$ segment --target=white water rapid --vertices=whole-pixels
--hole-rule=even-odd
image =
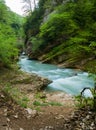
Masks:
[[[41,76],[46,77],[53,81],[52,83],[48,85],[47,89],[50,90],[58,90],[63,91],[69,94],[75,95],[79,94],[84,87],[94,87],[94,83],[93,79],[88,76],[88,73],[73,69],[69,69],[65,68],[63,69],[58,67],[54,65],[48,64],[43,64],[38,61],[30,60],[27,59],[27,57],[23,57],[22,59],[21,57],[18,64],[20,65],[21,69],[22,70],[26,72],[33,73],[37,74]]]

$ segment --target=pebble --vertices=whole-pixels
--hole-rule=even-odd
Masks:
[[[25,130],[22,128],[20,128],[20,130]]]
[[[31,108],[27,108],[26,111],[29,113],[27,114],[32,114],[32,109]]]
[[[53,130],[54,127],[52,126],[46,126],[44,130]]]
[[[87,114],[86,119],[90,119],[90,116],[88,115]]]
[[[63,115],[59,115],[56,117],[54,118],[59,120],[60,119],[64,119],[64,116]]]
[[[12,128],[8,127],[7,126],[5,130],[14,130]]]
[[[93,121],[91,124],[92,127],[95,125]]]
[[[2,93],[0,96],[1,98],[5,98],[5,97]]]
[[[95,128],[91,127],[88,129],[92,130]]]
[[[35,117],[39,114],[38,113],[36,110],[32,110],[31,108],[27,108],[26,110],[27,112],[27,116],[26,114],[27,119],[30,119],[32,116],[34,118]]]
[[[7,118],[7,122],[10,122],[10,120],[11,119]]]
[[[16,115],[12,116],[17,119],[18,117],[17,113]]]

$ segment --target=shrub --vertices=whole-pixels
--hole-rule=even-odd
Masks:
[[[66,38],[70,36],[68,35],[71,35],[77,28],[76,24],[74,22],[71,18],[70,14],[65,12],[61,14],[56,14],[56,13],[50,16],[52,17],[45,23],[41,26],[40,31],[41,29],[40,36],[47,41],[56,40],[58,38],[63,38],[61,37]]]
[[[38,37],[31,37],[31,40],[30,38],[32,45],[32,52],[34,52],[40,49],[38,48],[43,44],[43,40],[41,39],[37,36]]]

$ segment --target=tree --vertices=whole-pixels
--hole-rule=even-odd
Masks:
[[[34,54],[36,54],[40,51],[40,55],[46,55],[42,58],[46,57],[45,62],[47,58],[51,60],[54,56],[54,59],[59,59],[55,56],[62,55],[66,57],[65,55],[67,54],[67,59],[70,59],[67,61],[73,64],[77,62],[77,63],[81,63],[80,59],[81,60],[85,58],[86,64],[88,60],[96,58],[96,8],[96,0],[91,0],[93,1],[87,0],[45,0],[39,0],[38,7],[33,11],[31,15],[27,17],[27,20],[24,27],[25,28],[26,40],[26,44],[29,40],[32,44],[32,48],[36,48],[34,50]],[[95,66],[96,62],[95,60],[93,64],[93,61],[91,65]],[[42,42],[37,42],[40,41]],[[41,51],[44,50],[46,51]]]
[[[10,66],[12,62],[14,62],[16,58],[18,55],[18,51],[19,51],[17,47],[17,43],[20,41],[18,39],[20,38],[22,34],[21,32],[22,32],[20,19],[21,19],[19,15],[16,14],[11,11],[10,10],[5,4],[6,3],[2,0],[0,0],[0,67],[2,63],[3,66],[5,66],[9,67]]]
[[[25,13],[32,13],[32,12],[36,7],[36,0],[23,0],[23,4],[24,2],[25,4],[23,8],[25,9]]]

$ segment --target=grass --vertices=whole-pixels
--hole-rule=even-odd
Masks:
[[[96,111],[96,92],[95,88],[92,88],[91,91],[93,95],[93,98],[87,97],[89,98],[83,97],[80,95],[76,96],[75,98],[77,102],[76,105],[78,108],[82,108],[88,106],[92,109]]]
[[[33,104],[35,106],[62,106],[62,104],[57,102],[45,102],[43,103],[39,101],[34,101]]]
[[[49,105],[54,106],[62,106],[62,104],[58,102],[49,102]]]
[[[27,108],[28,103],[29,101],[28,97],[21,93],[19,89],[11,86],[12,85],[8,84],[2,89],[3,91],[4,92],[9,96],[18,104],[22,107]]]

